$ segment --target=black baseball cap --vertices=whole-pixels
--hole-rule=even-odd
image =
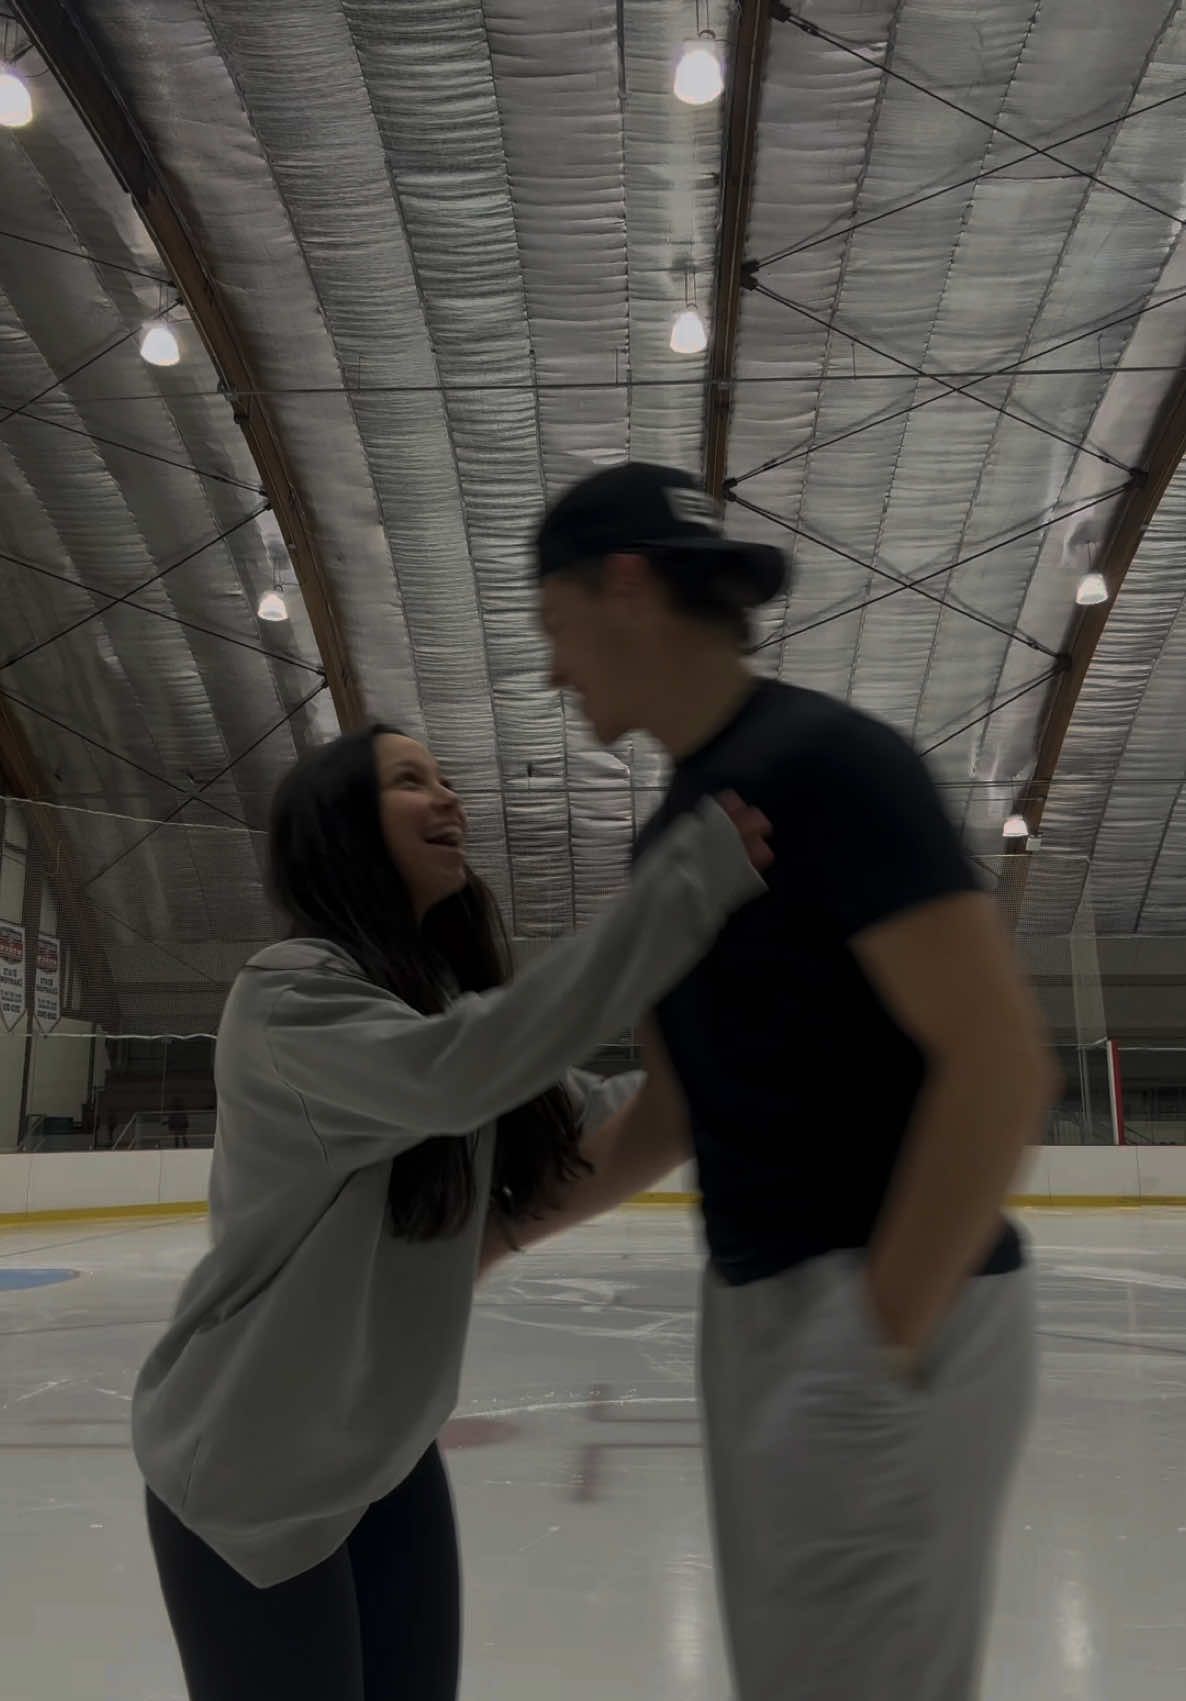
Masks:
[[[671,551],[686,572],[725,576],[750,590],[755,608],[777,596],[788,582],[788,561],[778,548],[725,538],[721,506],[708,495],[695,477],[682,470],[641,462],[630,462],[598,472],[575,485],[546,512],[536,537],[538,578],[599,560],[615,552]]]

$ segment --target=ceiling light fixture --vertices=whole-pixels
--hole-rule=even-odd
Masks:
[[[290,619],[286,601],[278,586],[262,594],[257,610],[258,618],[262,621],[270,623],[281,623]]]
[[[685,43],[676,68],[673,87],[676,98],[686,105],[701,106],[710,104],[721,97],[724,87],[724,74],[720,47],[711,31],[704,29],[696,39]]]
[[[708,342],[708,333],[696,301],[695,266],[690,253],[683,267],[685,301],[683,308],[677,312],[672,327],[670,338],[670,346],[673,352],[683,355],[696,355],[704,352]]]
[[[154,321],[146,327],[140,343],[140,354],[147,363],[159,367],[172,367],[180,362],[180,348],[174,332],[162,321]]]
[[[15,129],[26,127],[33,119],[33,106],[30,91],[23,78],[10,68],[4,67],[0,72],[0,126]]]
[[[1096,571],[1091,571],[1082,577],[1076,590],[1076,603],[1081,607],[1092,607],[1107,603],[1110,594],[1104,576]]]
[[[1003,837],[1007,840],[1027,840],[1030,836],[1030,830],[1027,820],[1023,814],[1015,812],[1008,817],[1003,826]]]
[[[696,306],[692,305],[680,310],[673,323],[670,340],[670,348],[677,354],[692,355],[702,353],[707,347],[707,331],[703,320]]]

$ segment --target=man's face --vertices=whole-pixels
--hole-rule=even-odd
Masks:
[[[539,615],[550,650],[552,686],[574,695],[600,743],[610,745],[640,725],[638,695],[634,682],[638,630],[629,619],[632,598],[622,596],[614,585],[612,572],[604,583],[591,585],[580,577],[558,574],[545,579],[540,588]]]

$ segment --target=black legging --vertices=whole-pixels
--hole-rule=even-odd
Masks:
[[[147,1521],[161,1583],[192,1701],[456,1701],[460,1649],[460,1587],[455,1523],[448,1479],[435,1445],[402,1485],[368,1510],[345,1544],[332,1556],[312,1569],[269,1589],[256,1589],[185,1526],[149,1490]]]

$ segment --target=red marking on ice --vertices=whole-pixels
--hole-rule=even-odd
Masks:
[[[521,1426],[507,1419],[498,1417],[462,1417],[450,1421],[445,1427],[441,1437],[441,1446],[446,1450],[459,1450],[497,1444],[514,1438],[519,1432]]]
[[[592,1504],[601,1498],[606,1454],[613,1451],[661,1451],[700,1450],[699,1427],[695,1427],[692,1439],[621,1439],[587,1442],[581,1448],[573,1480],[572,1499],[579,1504]],[[655,1415],[645,1416],[631,1410],[629,1401],[616,1402],[609,1387],[596,1385],[590,1388],[587,1418],[598,1425],[696,1425],[697,1419]]]

